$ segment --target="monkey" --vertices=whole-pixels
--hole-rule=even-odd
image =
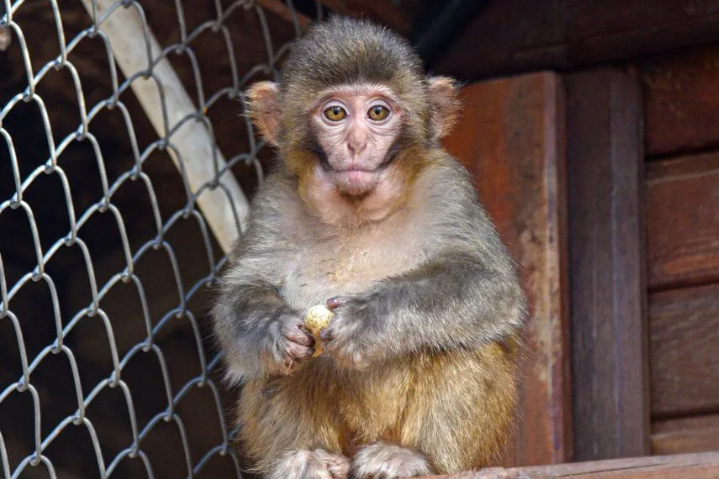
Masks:
[[[246,92],[247,112],[265,140],[276,149],[278,162],[253,198],[247,227],[229,258],[212,311],[213,330],[224,353],[228,381],[242,385],[238,403],[239,441],[253,468],[267,479],[344,478],[392,479],[479,469],[491,463],[512,429],[518,388],[517,360],[526,313],[526,301],[515,264],[480,201],[468,171],[442,147],[440,141],[458,120],[458,84],[452,78],[428,75],[410,43],[393,31],[365,20],[333,17],[314,26],[292,46],[277,82],[259,81]],[[322,303],[335,313],[328,327],[320,333],[325,351],[313,358],[315,340],[302,323],[305,310]]]

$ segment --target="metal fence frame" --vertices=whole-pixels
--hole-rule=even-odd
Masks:
[[[287,44],[274,50],[262,7],[251,0],[236,0],[225,6],[214,0],[217,16],[188,32],[181,0],[175,0],[181,42],[157,47],[142,4],[151,5],[145,0],[82,0],[93,23],[73,38],[66,38],[58,0],[46,0],[52,11],[61,54],[33,72],[30,50],[24,39],[23,27],[13,19],[34,0],[2,0],[5,12],[0,12],[0,30],[21,48],[28,85],[0,109],[0,158],[10,162],[15,192],[10,198],[0,198],[0,220],[4,212],[22,210],[29,224],[37,265],[13,284],[8,284],[0,250],[0,322],[12,324],[23,373],[13,384],[0,384],[0,407],[13,395],[30,395],[34,410],[34,452],[11,466],[6,446],[13,439],[4,435],[0,424],[0,470],[6,479],[19,477],[30,468],[44,466],[52,479],[57,476],[53,461],[44,452],[69,425],[85,426],[91,437],[100,478],[110,478],[120,462],[129,457],[142,459],[148,477],[155,477],[150,459],[143,449],[143,439],[161,421],[174,421],[181,433],[188,479],[196,476],[214,455],[232,455],[237,477],[242,476],[218,392],[220,386],[208,375],[218,367],[220,356],[207,358],[196,315],[186,304],[200,290],[213,284],[226,259],[225,253],[242,224],[247,205],[229,170],[240,161],[253,164],[261,180],[262,168],[256,157],[263,145],[250,136],[251,151],[239,152],[225,161],[214,140],[212,122],[206,113],[222,97],[242,99],[242,90],[256,72],[273,73],[277,60],[287,51]],[[32,374],[49,355],[64,355],[72,371],[77,410],[55,425],[49,434],[41,436],[42,407]],[[123,379],[123,368],[139,351],[156,353],[167,395],[167,407],[143,428],[138,428],[132,390]],[[104,388],[120,388],[125,396],[133,441],[106,464],[101,443],[85,410]],[[222,442],[211,446],[202,458],[192,458],[182,419],[174,408],[193,387],[211,389],[222,429]],[[171,317],[187,317],[197,343],[202,373],[179,387],[171,387],[162,349],[154,339]],[[110,345],[113,367],[112,373],[98,384],[82,385],[74,352],[64,340],[81,321],[102,321]],[[41,175],[56,175],[62,183],[64,196],[70,227],[66,234],[57,238],[50,248],[42,249],[38,229],[38,220],[31,205],[24,200],[24,193]],[[134,284],[142,302],[147,337],[121,356],[117,349],[113,323],[99,303],[118,282]],[[50,155],[43,164],[25,175],[11,137],[2,122],[20,102],[34,102],[41,115]],[[154,323],[147,312],[150,299],[133,267],[148,250],[164,248],[175,272],[180,302]],[[80,248],[85,262],[76,266],[86,271],[91,287],[92,303],[68,317],[62,315],[55,281],[45,268],[61,248]],[[120,235],[126,265],[103,284],[97,284],[92,258],[80,229],[96,214],[111,214],[115,219]],[[89,127],[99,112],[113,108],[122,111],[134,154],[134,165],[110,184],[99,144]],[[56,142],[49,119],[47,103],[35,89],[52,69],[65,69],[71,75],[82,121],[73,132]],[[13,311],[13,298],[30,282],[45,283],[54,308],[54,340],[35,356],[29,358],[24,338],[31,334],[32,318],[18,317]],[[89,209],[76,212],[62,154],[73,142],[89,142],[95,150],[103,194]],[[210,274],[185,291],[174,249],[164,236],[179,219],[195,217],[202,232]],[[102,38],[107,52],[113,95],[93,105],[86,105],[80,74],[67,56],[86,38]],[[149,193],[157,235],[134,252],[130,250],[122,211],[113,202],[113,195],[127,181],[143,182]],[[201,74],[191,41],[206,29],[226,38],[232,69],[232,83],[208,96],[203,95]],[[143,170],[145,160],[156,150],[166,150],[176,161],[187,193],[187,204],[163,221],[151,177]],[[238,72],[231,44],[227,18],[253,8],[262,25],[268,61],[247,72]],[[122,97],[135,93],[157,132],[157,139],[143,150],[138,147],[131,118]],[[179,82],[166,58],[173,53],[189,57],[198,88],[191,96],[181,86],[178,99],[178,83],[168,93],[166,82]],[[122,58],[130,47],[122,43],[123,37],[145,47],[135,52],[133,62]],[[280,6],[289,12],[297,36],[302,31],[290,0]],[[212,210],[217,204],[217,194],[225,198],[227,212],[213,216]],[[205,150],[191,149],[186,135],[199,135],[201,143]],[[214,233],[224,252],[213,251],[211,237]],[[126,80],[120,81],[117,66],[124,70]],[[150,81],[155,93],[141,90]],[[210,157],[198,157],[199,151],[211,151]]]

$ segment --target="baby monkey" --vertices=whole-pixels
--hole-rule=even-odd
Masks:
[[[277,148],[281,164],[266,179],[253,202],[248,227],[235,249],[213,312],[215,332],[225,352],[229,379],[244,385],[239,402],[240,437],[245,451],[258,471],[267,479],[352,478],[392,479],[481,468],[490,462],[509,432],[517,392],[516,357],[526,304],[513,263],[478,200],[469,175],[438,143],[452,127],[459,108],[455,83],[447,77],[426,77],[418,57],[404,39],[386,29],[364,21],[336,17],[314,27],[292,47],[279,83],[257,82],[247,93],[249,114],[265,139]],[[314,338],[302,323],[306,310],[323,303],[335,312],[330,324],[321,334],[324,352],[314,358]]]

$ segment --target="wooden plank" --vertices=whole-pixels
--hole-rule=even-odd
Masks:
[[[546,479],[553,478],[576,479],[706,479],[719,479],[719,452],[710,453],[647,457],[578,463],[536,467],[477,472],[469,472],[446,476],[437,476],[433,479]]]
[[[299,27],[303,29],[309,27],[312,23],[312,19],[309,17],[297,11],[293,11],[283,0],[257,0],[257,3],[266,10],[271,12],[289,22],[293,22],[296,18]]]
[[[574,431],[576,460],[592,460],[645,455],[649,451],[648,366],[641,208],[644,159],[641,96],[638,80],[626,71],[615,69],[600,69],[567,76],[567,155],[569,178],[569,199],[572,353],[572,373],[574,380]]]
[[[719,41],[719,0],[666,0],[659,2],[652,0],[607,0],[599,2],[592,0],[504,0],[493,2],[476,16],[445,56],[434,66],[438,72],[455,75],[466,80],[476,80],[492,76],[548,69],[563,69],[634,57],[641,54],[655,53],[683,46],[703,44]]]
[[[647,228],[648,278],[650,288],[655,289],[699,284],[719,280],[719,173],[719,153],[710,153],[647,164]]]
[[[719,451],[719,414],[655,421],[652,425],[652,454],[674,454]]]
[[[650,296],[651,381],[652,415],[685,415],[719,410],[719,322],[719,285],[713,285],[655,293]]]
[[[708,47],[647,58],[636,63],[644,87],[647,131],[647,155],[652,156],[665,156],[679,152],[690,152],[719,146],[719,97],[716,86],[719,82],[719,46],[714,45]]]
[[[374,0],[370,2],[365,0],[319,0],[319,2],[328,8],[334,13],[343,15],[369,19],[391,27],[398,32],[404,35],[409,35],[414,22],[427,8],[431,2],[427,0],[417,0],[410,2],[398,2],[391,0]]]
[[[569,386],[566,275],[563,121],[563,97],[559,78],[550,72],[466,86],[462,92],[463,116],[458,128],[446,141],[449,151],[462,161],[474,176],[482,199],[514,257],[520,262],[525,286],[531,305],[527,339],[530,349],[522,369],[525,375],[520,407],[523,420],[519,426],[508,463],[526,465],[562,462],[571,459],[571,391]]]

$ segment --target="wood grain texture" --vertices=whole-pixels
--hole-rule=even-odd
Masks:
[[[682,51],[647,58],[635,63],[641,78],[645,95],[645,102],[647,133],[647,153],[650,157],[663,156],[719,147],[719,97],[716,86],[719,82],[719,46],[713,45],[708,47]]]
[[[719,202],[719,154],[713,153],[685,157],[647,164],[647,232],[648,278],[650,288],[656,289],[700,284],[719,280]]]
[[[522,276],[531,304],[527,335],[529,351],[522,369],[525,375],[520,407],[523,420],[518,428],[513,448],[505,462],[518,465],[546,464],[568,461],[571,457],[571,392],[569,385],[566,280],[566,246],[564,172],[563,98],[559,78],[554,74],[543,73],[471,85],[464,88],[461,96],[464,103],[463,116],[457,130],[446,139],[447,148],[473,173],[482,200],[513,255],[521,265]]]
[[[653,415],[683,415],[719,411],[719,284],[700,287],[675,290],[652,294],[649,299],[650,308],[651,370],[651,399]]]
[[[710,43],[719,40],[719,0],[631,0],[606,0],[601,2],[592,0],[505,0],[491,3],[475,17],[470,25],[436,66],[438,72],[459,76],[465,80],[477,80],[491,76],[548,69],[563,69],[634,57],[638,55],[659,52],[684,46]]]
[[[710,453],[647,457],[587,462],[526,468],[517,468],[491,471],[469,472],[446,476],[435,476],[435,479],[548,479],[553,478],[576,479],[708,479],[719,479],[719,451]]]
[[[575,460],[591,460],[638,456],[649,453],[648,353],[646,323],[641,204],[644,160],[641,97],[638,81],[633,75],[619,69],[602,69],[567,75],[567,155],[569,178],[570,272],[571,282],[572,372],[574,391]]]
[[[654,421],[652,427],[652,454],[674,454],[719,451],[719,414]]]

